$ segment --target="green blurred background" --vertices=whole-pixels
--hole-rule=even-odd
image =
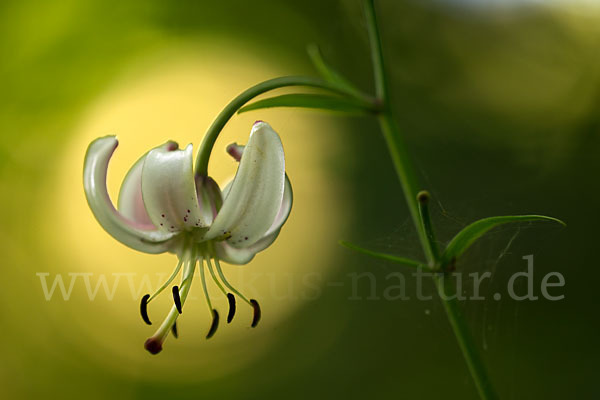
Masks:
[[[73,240],[76,222],[94,223],[82,200],[80,170],[71,171],[79,179],[68,183],[77,197],[55,196],[68,159],[83,160],[79,129],[105,94],[147,75],[152,89],[152,71],[174,58],[219,59],[206,79],[218,82],[208,100],[214,107],[189,131],[197,133],[196,146],[213,115],[235,94],[273,74],[315,74],[305,54],[306,43],[319,43],[327,59],[365,91],[372,88],[368,45],[359,1],[194,1],[145,1],[3,1],[0,5],[0,162],[2,259],[0,385],[1,398],[299,398],[477,398],[474,387],[439,302],[369,300],[369,283],[361,280],[359,300],[353,300],[352,273],[373,272],[379,297],[389,283],[385,278],[399,267],[352,254],[336,245],[339,238],[406,256],[422,257],[396,178],[375,121],[367,117],[330,116],[303,110],[267,111],[288,127],[306,123],[312,145],[298,144],[312,155],[312,146],[322,149],[316,165],[292,164],[302,178],[296,188],[296,208],[305,198],[317,218],[296,220],[294,234],[273,250],[279,258],[296,240],[305,246],[290,253],[319,251],[321,263],[311,260],[310,271],[323,271],[315,296],[304,296],[270,323],[249,333],[241,328],[211,348],[199,328],[196,339],[184,334],[158,357],[147,355],[140,346],[148,333],[137,315],[137,301],[124,294],[113,301],[89,301],[84,291],[75,291],[72,300],[45,300],[37,272],[62,273],[87,271],[84,258],[64,254],[86,254],[86,236]],[[567,229],[545,224],[504,227],[493,232],[471,249],[459,266],[463,271],[493,271],[493,279],[481,288],[484,295],[503,290],[511,274],[525,269],[524,255],[534,254],[536,288],[546,272],[559,271],[565,276],[564,301],[467,301],[465,313],[501,398],[594,398],[600,394],[596,381],[599,330],[595,286],[600,274],[593,256],[596,238],[600,132],[600,70],[598,62],[600,7],[584,2],[513,2],[472,8],[453,2],[389,1],[377,2],[397,115],[423,182],[435,198],[434,217],[441,241],[446,241],[465,224],[488,215],[542,213],[566,220]],[[281,132],[288,153],[302,140],[302,129],[292,138]],[[336,190],[311,192],[311,181],[316,176]],[[230,63],[243,72],[247,59],[254,72],[228,77]],[[166,131],[164,138],[139,144],[143,150],[178,135]],[[159,261],[167,274],[175,261],[167,256]],[[288,260],[282,257],[275,273],[284,273]],[[89,255],[98,263],[109,262],[99,252]],[[65,217],[59,214],[72,207],[83,212]],[[120,265],[111,258],[107,271],[119,271]],[[232,134],[233,140],[245,141],[247,132]],[[115,241],[105,253],[123,251]],[[311,245],[311,231],[324,233]],[[336,228],[328,231],[321,225],[325,220]],[[246,120],[264,117],[257,112]]]

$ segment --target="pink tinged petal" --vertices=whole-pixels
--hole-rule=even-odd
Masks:
[[[142,170],[142,193],[144,205],[152,223],[164,231],[177,232],[194,228],[208,226],[209,222],[200,210],[193,171],[192,146],[190,143],[184,150],[170,150],[162,148],[157,148],[150,151],[146,157]]]
[[[195,177],[196,187],[200,210],[203,219],[210,225],[218,213],[222,206],[223,202],[221,191],[217,183],[212,178],[205,176],[199,176],[201,175]]]
[[[146,211],[143,201],[141,184],[142,168],[145,160],[148,153],[146,153],[134,164],[127,174],[121,186],[118,201],[118,210],[126,217],[142,225],[147,226],[153,230],[155,227]],[[169,141],[159,147],[169,151],[176,150],[178,146],[177,142]]]
[[[108,164],[118,144],[117,139],[113,136],[107,136],[94,140],[88,148],[84,163],[84,189],[88,203],[94,215],[100,224],[109,234],[122,243],[136,250],[154,254],[161,253],[170,249],[172,234],[159,231],[153,226],[138,223],[126,217],[115,209],[108,193],[106,183]]]
[[[233,143],[229,145],[228,145],[226,149],[227,153],[232,156],[235,160],[239,162],[241,159],[243,152],[245,146],[241,145],[236,144],[238,143]]]
[[[285,165],[283,147],[279,137],[269,124],[262,122],[257,122],[253,126],[248,143],[244,150],[237,173],[221,209],[206,235],[207,240],[222,237],[227,238],[228,243],[234,247],[248,247],[260,240],[271,227],[277,216],[282,204],[285,182]]]

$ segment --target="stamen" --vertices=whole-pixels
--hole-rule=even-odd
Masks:
[[[256,327],[261,318],[261,311],[260,307],[258,303],[255,299],[251,299],[250,302],[253,308],[254,313],[253,316],[253,320],[251,326],[252,328]]]
[[[147,309],[148,304],[169,285],[176,276],[181,268],[183,263],[183,259],[179,259],[178,263],[174,271],[166,282],[151,296],[147,294],[141,299],[140,308],[140,312],[143,319],[146,324],[151,325],[152,324],[148,316]]]
[[[177,340],[178,336],[177,323],[175,322],[174,322],[171,328],[171,331],[175,339],[176,338]]]
[[[209,331],[206,336],[206,339],[210,339],[215,333],[218,327],[219,319],[219,315],[216,309],[213,309],[212,312],[213,320],[210,328]]]
[[[147,294],[142,297],[140,305],[140,311],[142,318],[146,324],[151,325],[153,325],[152,324],[148,316],[147,310],[147,306],[148,300],[150,296],[151,295]]]
[[[205,276],[204,265],[202,262],[199,268],[203,289],[208,307],[211,312],[213,319],[211,326],[208,333],[206,337],[208,339],[212,337],[216,331],[218,325],[219,319],[219,315],[217,311],[212,306],[212,305],[206,284],[206,280]],[[208,259],[207,264],[208,266]]]
[[[253,299],[249,300],[241,293],[232,286],[227,280],[221,268],[219,260],[215,258],[214,260],[217,271],[221,279],[225,286],[241,298],[253,308],[253,320],[251,326],[256,327],[261,317],[261,310],[259,305],[257,301]],[[232,302],[233,295],[229,293],[227,296],[229,301],[230,307],[230,312],[228,316],[228,324],[234,316],[235,312],[235,302]],[[233,306],[233,312],[232,309],[232,304]]]
[[[208,257],[206,260],[208,267],[210,273],[212,278],[219,288],[227,297],[229,304],[229,310],[227,318],[227,323],[231,322],[235,314],[236,310],[236,305],[235,298],[232,293],[227,293],[226,291],[215,275],[212,264]]]
[[[206,281],[204,267],[204,263],[200,262],[199,268],[203,290],[209,310],[212,312],[213,308],[212,305],[206,284]]]
[[[179,312],[180,315],[182,312],[182,306],[179,293],[179,289],[177,285],[175,285],[174,287],[173,285],[172,291],[174,302],[178,312]]]
[[[210,272],[212,278],[219,288],[223,293],[223,294],[227,295],[227,293],[224,288],[218,280],[213,269],[212,264],[209,257],[206,260],[209,272]]]
[[[229,302],[229,312],[227,318],[227,323],[231,322],[235,314],[236,310],[236,303],[234,295],[230,293],[227,293],[227,297]]]
[[[223,272],[221,268],[219,260],[215,258],[214,260],[217,271],[221,279],[225,286],[238,296],[244,300],[244,301],[250,305],[252,305],[250,301],[241,293],[230,284],[225,277]]]
[[[182,258],[178,260],[178,263],[175,269],[171,275],[165,283],[151,296],[150,297],[147,302],[149,303],[152,300],[164,290],[173,280],[177,275],[180,270],[183,263],[183,258]]]

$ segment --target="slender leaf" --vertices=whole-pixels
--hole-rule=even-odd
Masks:
[[[265,108],[284,107],[294,107],[319,109],[331,111],[351,113],[365,113],[374,111],[374,106],[369,103],[350,98],[318,94],[286,94],[257,101],[241,108],[237,113],[241,113]]]
[[[479,238],[492,229],[500,225],[513,222],[526,221],[532,221],[543,220],[556,222],[566,226],[564,222],[558,219],[551,217],[539,215],[519,215],[517,216],[501,216],[485,218],[477,221],[469,225],[460,231],[450,242],[447,246],[442,256],[442,266],[446,266],[461,255]]]
[[[363,254],[368,255],[375,258],[381,259],[408,266],[418,268],[429,268],[427,265],[421,262],[407,258],[397,256],[379,252],[377,252],[363,248],[348,242],[344,241],[339,241],[339,245],[340,244],[345,247]]]
[[[316,44],[312,44],[307,47],[308,55],[318,72],[324,79],[345,89],[349,93],[359,97],[362,95],[360,90],[359,90],[351,83],[333,68],[327,64],[322,55],[319,48]]]

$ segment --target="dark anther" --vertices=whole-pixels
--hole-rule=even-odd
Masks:
[[[177,309],[180,315],[182,312],[182,307],[180,298],[179,294],[179,290],[178,286],[173,286],[172,290],[174,302]]]
[[[144,348],[152,354],[158,354],[162,349],[162,343],[156,338],[152,337],[152,338],[147,339],[144,345]]]
[[[147,294],[142,297],[140,305],[140,312],[143,319],[146,324],[150,325],[152,324],[148,317],[147,310],[148,299],[150,298],[150,294]]]
[[[236,310],[236,301],[234,295],[230,293],[227,293],[227,297],[229,302],[229,312],[227,318],[227,323],[231,322],[235,314]]]
[[[259,322],[261,318],[261,310],[259,305],[257,301],[251,298],[250,302],[253,308],[254,313],[253,316],[253,320],[251,326],[252,328],[256,327]]]
[[[219,315],[217,311],[218,310],[213,309],[212,312],[213,316],[213,320],[210,328],[209,331],[206,336],[206,339],[210,339],[215,333],[218,327],[219,319]]]
[[[178,323],[174,322],[171,328],[172,333],[174,337],[174,338],[178,338],[178,335],[177,324]]]

